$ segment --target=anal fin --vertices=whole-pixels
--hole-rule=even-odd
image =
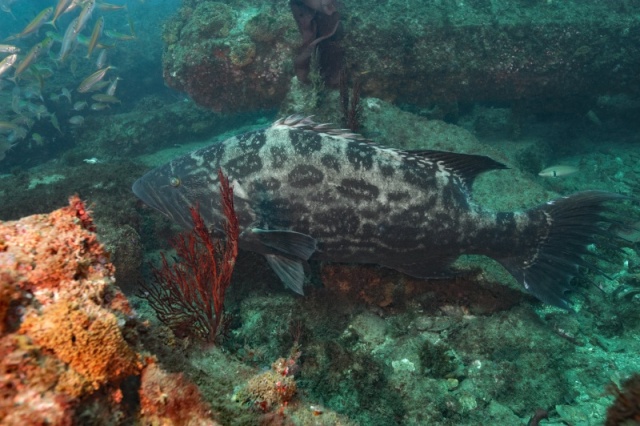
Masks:
[[[421,279],[449,278],[456,274],[449,268],[455,259],[456,258],[444,257],[439,257],[437,258],[433,258],[417,263],[395,264],[383,264],[383,266],[396,270],[410,276]]]

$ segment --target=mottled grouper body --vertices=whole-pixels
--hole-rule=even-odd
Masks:
[[[235,205],[240,227],[240,247],[263,254],[270,265],[287,287],[302,294],[304,278],[303,264],[309,259],[382,265],[419,278],[450,276],[449,266],[460,254],[479,254],[495,258],[530,292],[545,302],[565,308],[569,306],[564,294],[579,266],[591,266],[583,257],[596,236],[608,236],[606,225],[614,221],[607,213],[606,202],[624,200],[620,195],[598,191],[581,192],[523,212],[490,212],[470,203],[470,187],[478,173],[506,167],[487,157],[435,151],[403,151],[387,148],[299,116],[292,116],[278,121],[268,128],[239,135],[175,159],[151,171],[134,183],[133,191],[142,200],[186,228],[193,227],[188,207],[198,205],[201,214],[214,234],[220,235],[222,217],[217,170],[221,168],[233,184]],[[614,237],[604,244],[618,246]]]

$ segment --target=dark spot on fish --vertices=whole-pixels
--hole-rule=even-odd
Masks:
[[[253,150],[257,151],[265,145],[266,141],[266,137],[265,130],[260,130],[258,131],[250,132],[237,136],[238,144],[240,148],[246,151]]]
[[[340,162],[335,156],[327,154],[326,154],[322,156],[321,161],[322,165],[329,169],[332,169],[336,171],[336,172],[340,172]]]
[[[265,178],[258,181],[252,182],[250,186],[250,191],[257,193],[271,193],[276,190],[280,188],[281,183],[278,179],[272,178]]]
[[[360,214],[362,218],[375,221],[379,219],[383,214],[384,213],[378,210],[366,209],[364,209],[360,211]]]
[[[422,206],[411,206],[402,211],[391,216],[389,222],[396,224],[403,224],[403,227],[411,227],[419,225],[426,219],[425,210]]]
[[[347,158],[352,165],[359,171],[362,167],[366,170],[370,170],[373,165],[373,149],[369,147],[354,142],[348,144],[346,151]]]
[[[284,147],[282,146],[278,146],[272,145],[269,149],[271,163],[273,168],[282,168],[286,163],[289,157]]]
[[[348,178],[342,180],[340,185],[337,188],[338,192],[347,197],[359,201],[363,201],[377,198],[379,191],[378,187],[360,179],[352,179]]]
[[[449,213],[441,212],[437,212],[433,215],[435,219],[436,224],[437,223],[444,224],[449,223],[451,222],[453,218],[451,214]]]
[[[270,229],[285,228],[289,228],[294,224],[301,229],[308,229],[308,220],[303,218],[308,217],[308,209],[303,203],[293,202],[287,198],[263,198],[255,203],[258,205],[255,208],[260,225]]]
[[[295,152],[300,155],[308,155],[321,149],[323,136],[313,131],[297,130],[292,130],[289,132],[292,145]]]
[[[358,230],[360,224],[360,220],[357,214],[352,209],[346,208],[333,208],[317,215],[317,219],[318,223],[334,234],[339,235],[354,235]]]
[[[391,192],[387,194],[387,197],[389,201],[396,202],[403,201],[411,199],[411,195],[407,192]]]
[[[243,154],[227,162],[226,167],[228,169],[228,173],[234,176],[240,177],[244,177],[260,171],[262,169],[263,163],[258,151],[248,151]]]
[[[200,154],[204,160],[204,161],[217,169],[219,167],[220,161],[224,154],[225,148],[225,144],[218,142],[201,150],[196,152],[196,154]]]
[[[424,187],[429,184],[429,181],[435,179],[431,173],[427,176],[419,171],[411,168],[404,171],[403,175],[403,179],[408,183],[415,186]]]
[[[331,203],[335,200],[335,192],[331,190],[327,189],[323,190],[322,188],[317,188],[319,189],[309,192],[307,200],[308,200],[322,206]]]
[[[296,188],[301,188],[319,184],[324,180],[324,174],[320,170],[313,166],[309,165],[297,165],[288,175],[290,185]]]
[[[247,224],[253,222],[254,218],[251,213],[253,211],[252,206],[245,202],[238,202],[235,206],[236,213],[239,223]]]
[[[263,206],[261,206],[260,211],[267,215],[271,217],[279,217],[283,218],[289,216],[289,212],[291,207],[291,201],[285,198],[274,198],[264,202]],[[271,225],[271,220],[266,221]]]
[[[372,220],[370,221],[376,222],[387,216],[391,211],[391,207],[385,204],[386,205],[376,205],[376,209],[371,209],[365,208],[360,210],[361,217],[365,219]]]
[[[370,236],[379,236],[380,232],[380,227],[371,223],[366,223],[362,225],[362,231],[363,235]]]
[[[383,226],[381,224],[378,228],[378,233],[381,239],[393,246],[395,242],[396,247],[403,250],[412,249],[418,247],[423,241],[416,233],[416,228],[407,224],[395,224],[387,223]]]
[[[393,166],[386,164],[380,164],[379,166],[380,172],[382,176],[387,178],[393,176],[395,172],[395,168]]]

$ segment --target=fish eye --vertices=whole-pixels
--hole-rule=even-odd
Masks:
[[[180,178],[176,177],[171,177],[169,181],[170,185],[173,187],[177,187],[181,185],[181,181]]]

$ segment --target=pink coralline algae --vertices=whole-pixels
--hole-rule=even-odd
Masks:
[[[78,424],[81,418],[90,417],[100,424],[121,424],[127,416],[142,423],[171,424],[175,421],[192,421],[196,424],[215,424],[196,387],[180,376],[163,373],[152,356],[142,350],[138,330],[143,327],[126,298],[114,284],[114,270],[104,249],[97,239],[89,212],[78,197],[71,197],[69,206],[47,214],[32,215],[17,221],[0,222],[0,425],[48,424],[65,425]],[[150,385],[144,380],[151,376],[155,387],[160,381],[164,390],[164,401],[148,398]],[[166,405],[168,399],[174,405],[192,407],[188,412],[153,409],[155,404]],[[139,375],[140,380],[125,380]],[[138,398],[124,397],[138,393]]]

